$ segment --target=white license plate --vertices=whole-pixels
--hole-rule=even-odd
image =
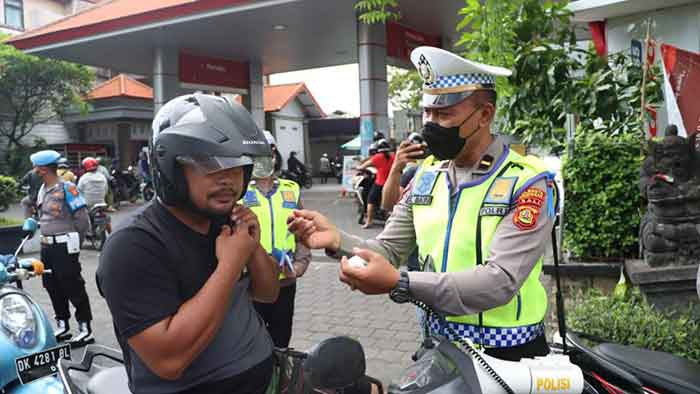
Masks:
[[[18,376],[22,384],[26,384],[30,382],[46,376],[58,373],[57,363],[60,358],[70,359],[71,353],[70,345],[66,344],[15,359],[15,362]]]

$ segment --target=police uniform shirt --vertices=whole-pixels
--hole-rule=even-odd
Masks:
[[[485,264],[466,271],[445,273],[433,272],[409,272],[409,288],[413,297],[426,303],[443,313],[457,316],[477,313],[505,304],[511,300],[545,251],[551,234],[554,219],[545,213],[541,214],[533,228],[521,230],[513,222],[514,210],[511,210],[499,224],[491,242]],[[370,249],[384,256],[395,266],[405,262],[416,246],[416,237],[414,228],[412,207],[408,201],[410,190],[401,199],[395,207],[382,232],[373,240],[364,240],[341,231],[341,247],[337,255],[351,256],[354,247]],[[452,184],[460,184],[482,176],[487,173],[504,152],[503,141],[495,137],[482,157],[474,166],[467,168],[456,167],[452,161],[446,170]],[[546,191],[546,182],[542,180],[532,185]],[[490,163],[488,167],[481,162]]]
[[[69,209],[64,197],[64,183],[60,181],[48,188],[43,185],[38,194],[37,202],[39,206],[40,218],[40,227],[42,235],[53,235],[77,232],[81,234],[85,233],[89,225],[87,209],[82,208],[72,214]]]

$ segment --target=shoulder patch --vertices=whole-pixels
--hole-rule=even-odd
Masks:
[[[542,207],[545,200],[546,194],[542,189],[534,187],[530,187],[523,192],[518,198],[517,205],[530,205],[534,206],[538,208]]]
[[[527,230],[535,227],[543,205],[545,200],[546,194],[542,189],[534,187],[530,187],[520,194],[517,200],[516,206],[513,218],[513,222],[516,227],[521,230]]]

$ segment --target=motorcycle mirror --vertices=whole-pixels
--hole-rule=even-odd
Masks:
[[[344,388],[356,383],[361,378],[365,376],[366,366],[365,355],[361,344],[352,338],[346,337],[334,337],[323,341],[311,350],[303,365],[305,380],[310,383],[313,388],[321,390],[325,389],[336,390]]]

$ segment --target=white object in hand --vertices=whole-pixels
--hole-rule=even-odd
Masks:
[[[353,256],[348,260],[348,264],[352,267],[357,268],[365,268],[368,264],[368,262],[362,258],[358,256]]]

